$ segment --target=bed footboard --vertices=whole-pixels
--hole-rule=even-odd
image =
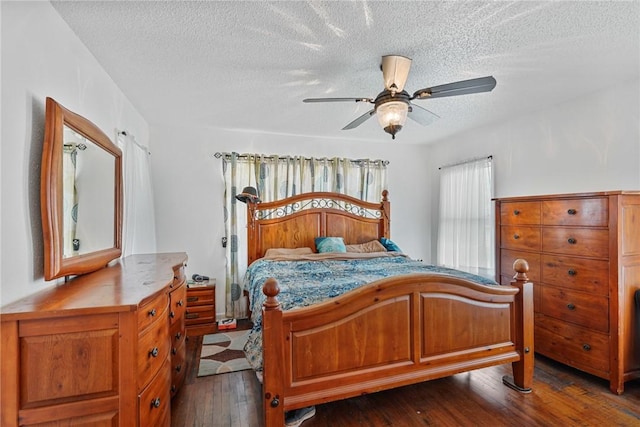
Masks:
[[[487,286],[449,276],[436,274],[413,274],[389,278],[366,285],[346,294],[313,306],[283,312],[277,299],[279,289],[275,279],[268,279],[263,288],[267,299],[263,307],[263,382],[264,418],[266,427],[283,425],[285,411],[424,381],[499,364],[512,363],[513,377],[503,378],[504,383],[524,392],[531,390],[533,378],[533,286],[526,278],[528,266],[524,260],[518,260],[513,266],[517,272],[510,286]]]

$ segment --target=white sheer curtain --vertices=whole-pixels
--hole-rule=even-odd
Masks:
[[[146,148],[138,144],[133,136],[119,131],[118,136],[118,142],[123,154],[123,187],[124,194],[122,254],[123,257],[133,254],[148,253],[156,252],[155,218],[152,182],[150,174],[149,158],[150,154]]]
[[[486,157],[451,166],[442,167],[440,171],[440,191],[437,264],[492,277],[495,268],[494,253],[493,185],[492,158]]]

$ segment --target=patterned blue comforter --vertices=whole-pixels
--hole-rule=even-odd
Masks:
[[[498,285],[495,281],[476,275],[452,269],[430,265],[401,256],[363,259],[304,261],[277,261],[260,259],[250,265],[245,275],[244,288],[249,292],[252,314],[253,328],[244,349],[247,359],[254,370],[262,371],[262,306],[266,298],[262,291],[263,284],[270,277],[276,278],[281,289],[278,298],[283,310],[307,306],[338,296],[365,284],[384,278],[403,274],[428,272],[452,275],[488,285]]]

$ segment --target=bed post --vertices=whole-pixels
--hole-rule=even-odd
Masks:
[[[521,356],[520,361],[512,363],[513,377],[507,376],[503,376],[503,383],[516,390],[523,393],[530,393],[533,381],[534,367],[534,321],[533,298],[533,283],[530,282],[526,274],[529,269],[528,263],[522,259],[518,259],[514,262],[513,267],[516,272],[512,281],[511,285],[518,288],[519,292],[516,296],[515,306],[516,320],[515,318],[516,330],[516,350]]]
[[[382,195],[382,200],[380,209],[382,213],[382,218],[383,222],[380,237],[390,238],[390,203],[388,199],[388,190],[383,190]]]
[[[284,358],[282,322],[282,309],[276,297],[280,291],[277,281],[273,278],[268,278],[263,286],[263,292],[267,298],[263,305],[262,333],[263,345],[263,410],[265,427],[280,426],[284,425],[283,393],[284,387],[284,374],[283,370]]]

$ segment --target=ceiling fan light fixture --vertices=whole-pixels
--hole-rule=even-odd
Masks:
[[[388,133],[392,135],[392,139],[395,139],[395,134],[402,129],[406,121],[409,108],[409,103],[402,101],[389,101],[376,107],[376,113],[380,126]]]

